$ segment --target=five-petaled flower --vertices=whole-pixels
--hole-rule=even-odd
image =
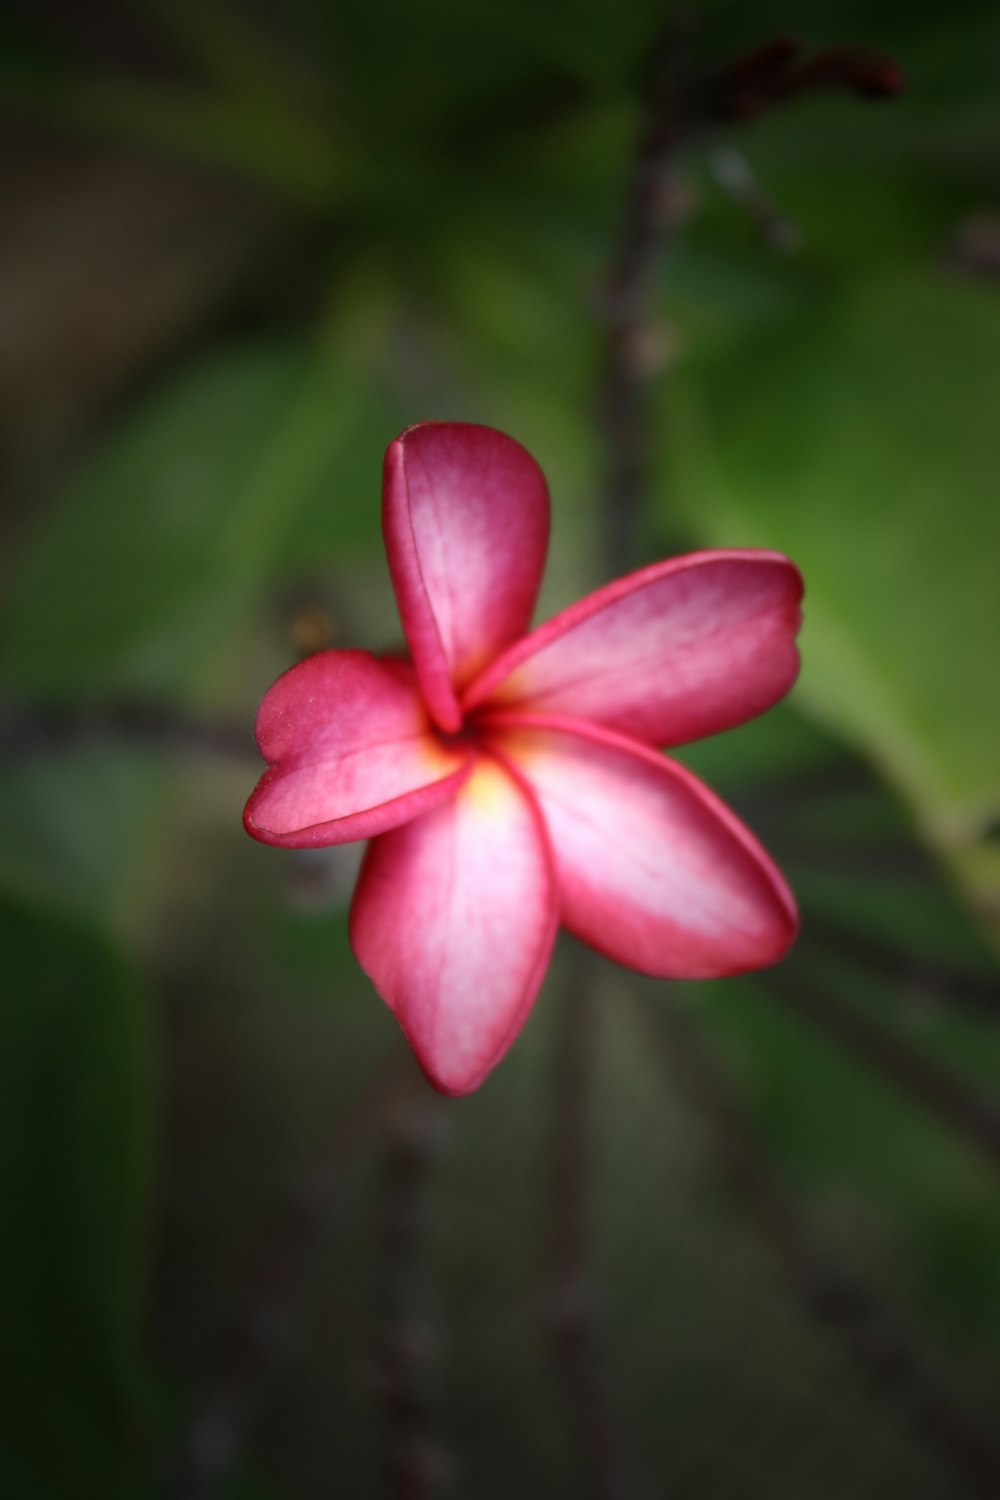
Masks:
[[[256,741],[269,766],[247,804],[244,826],[263,843],[302,849],[370,838],[352,907],[349,932],[357,958],[397,1018],[430,1082],[455,1096],[474,1090],[506,1052],[526,1020],[545,975],[558,924],[619,963],[661,978],[726,976],[772,964],[786,952],[798,929],[795,903],[781,875],[748,830],[692,773],[658,752],[743,723],[781,699],[795,679],[802,579],[786,557],[762,550],[703,551],[646,567],[599,590],[526,635],[544,565],[549,523],[547,484],[532,457],[510,437],[476,424],[426,423],[410,427],[387,449],[382,530],[411,659],[347,650],[325,650],[292,667],[267,692],[258,711]]]

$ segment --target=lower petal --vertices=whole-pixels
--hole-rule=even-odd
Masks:
[[[580,722],[511,714],[491,726],[490,743],[525,775],[544,816],[559,880],[562,922],[577,936],[622,964],[661,978],[716,978],[770,965],[782,957],[797,934],[797,916],[793,898],[779,872],[746,827],[685,768],[628,739]]]
[[[425,1073],[439,1091],[457,1096],[474,1090],[508,1050],[527,1018],[548,964],[557,925],[555,882],[543,824],[531,798],[515,777],[485,756],[452,802],[372,841],[366,856],[351,912],[351,940],[358,960],[398,1019]]]

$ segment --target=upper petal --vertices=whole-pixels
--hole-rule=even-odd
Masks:
[[[782,957],[795,937],[798,923],[794,900],[776,867],[737,817],[685,768],[624,737],[575,721],[513,715],[499,717],[489,730],[490,743],[522,771],[543,813],[559,878],[561,921],[579,937],[621,963],[658,977],[692,979],[729,975],[769,965]]]
[[[697,552],[642,569],[597,591],[543,625],[496,661],[467,691],[462,705],[467,710],[482,704],[590,719],[651,744],[670,745],[693,741],[755,717],[783,696],[795,680],[800,662],[794,640],[801,618],[802,580],[794,564],[778,553],[750,550]]]
[[[256,720],[257,743],[269,766],[247,803],[243,821],[248,832],[262,842],[296,848],[316,847],[366,838],[407,821],[454,794],[472,766],[465,750],[443,744],[435,734],[407,663],[376,659],[361,651],[324,651],[302,661],[277,680],[262,700]]]
[[[424,1071],[437,1089],[454,1096],[473,1091],[502,1057],[524,1024],[547,968],[557,924],[554,876],[542,822],[530,796],[501,765],[483,756],[469,780],[451,803],[373,841],[367,853],[351,911],[351,940],[358,960],[398,1019]]]
[[[383,490],[383,527],[388,559],[402,621],[424,696],[437,722],[447,731],[457,730],[461,721],[455,695],[528,627],[543,569],[548,538],[549,510],[546,482],[537,464],[517,442],[497,431],[480,425],[429,422],[410,427],[390,445],[386,455]]]

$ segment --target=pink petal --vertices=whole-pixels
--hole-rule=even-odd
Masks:
[[[368,850],[351,911],[351,941],[359,961],[398,1019],[424,1071],[437,1089],[459,1096],[475,1089],[510,1047],[527,1018],[547,968],[557,924],[554,876],[542,822],[529,794],[497,762],[483,756],[470,779],[450,804],[375,840]]]
[[[461,721],[455,694],[528,627],[544,564],[549,522],[547,486],[538,465],[518,443],[493,429],[471,424],[430,422],[410,427],[390,445],[386,455],[383,488],[383,527],[389,564],[404,627],[424,696],[437,722],[445,731],[457,731]]]
[[[513,714],[492,724],[489,743],[521,770],[543,812],[558,872],[562,921],[577,936],[619,962],[660,978],[706,978],[733,974],[773,964],[784,955],[797,933],[795,903],[781,875],[751,834],[711,792],[683,767],[624,737],[574,721]]]
[[[471,770],[471,758],[463,748],[444,745],[434,732],[407,663],[376,659],[361,651],[325,651],[303,661],[281,676],[267,692],[257,713],[256,736],[261,753],[270,764],[250,798],[243,819],[248,833],[263,842],[291,848],[317,847],[366,838],[408,821],[453,795]]]
[[[546,623],[496,661],[468,690],[462,705],[467,711],[482,704],[590,719],[651,744],[668,745],[689,742],[736,725],[761,713],[788,692],[798,672],[798,654],[793,640],[800,623],[801,575],[781,554],[760,551],[717,551],[692,554],[645,568],[594,593]]]

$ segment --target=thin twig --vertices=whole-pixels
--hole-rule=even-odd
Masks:
[[[429,1378],[434,1357],[434,1338],[427,1311],[427,1292],[425,1282],[426,1194],[428,1174],[439,1145],[443,1120],[441,1101],[424,1088],[402,1096],[389,1118],[385,1154],[385,1193],[381,1245],[382,1328],[375,1386],[382,1406],[387,1447],[387,1491],[394,1500],[430,1500],[448,1486],[455,1465],[433,1437]]]
[[[744,210],[771,248],[780,254],[789,255],[802,248],[803,236],[800,227],[787,216],[765,190],[744,155],[730,146],[720,146],[710,153],[708,164],[713,176],[725,193]]]
[[[914,955],[822,915],[808,914],[809,945],[831,951],[871,971],[923,1004],[945,1010],[962,1008],[978,1020],[1000,1022],[1000,985],[994,977],[990,979],[922,955]]]
[[[780,41],[745,59],[703,87],[693,87],[685,69],[692,21],[684,16],[665,29],[653,52],[642,130],[628,184],[619,241],[606,278],[601,308],[605,344],[597,413],[606,451],[602,511],[606,560],[612,572],[623,573],[636,567],[641,508],[650,486],[650,387],[666,361],[666,340],[655,335],[651,315],[656,273],[683,209],[675,172],[678,155],[703,131],[738,114],[758,113],[768,104],[815,87],[842,86],[870,92],[889,75],[877,69],[868,54],[834,53],[800,64],[797,45]],[[625,1481],[602,1384],[587,1252],[587,1115],[594,1022],[592,997],[586,977],[572,999],[573,1013],[565,1029],[565,1054],[556,1152],[552,1254],[557,1348],[595,1496],[610,1500],[624,1493]]]
[[[636,566],[635,552],[642,502],[648,491],[650,448],[650,387],[668,361],[670,340],[655,329],[650,315],[656,272],[685,209],[675,169],[679,155],[700,138],[724,125],[758,116],[774,106],[821,90],[845,90],[870,100],[890,98],[903,86],[902,72],[893,59],[865,48],[832,48],[805,58],[795,38],[777,37],[703,81],[690,78],[686,65],[694,19],[684,12],[665,29],[653,50],[642,132],[632,168],[618,244],[603,290],[602,310],[606,344],[597,414],[606,449],[604,541],[611,572],[618,573]]]
[[[969,1417],[962,1395],[949,1389],[887,1305],[873,1291],[820,1247],[781,1179],[745,1105],[687,1015],[671,995],[658,992],[656,1002],[639,1005],[648,1035],[709,1127],[724,1168],[759,1235],[775,1259],[790,1287],[814,1319],[841,1335],[875,1386],[900,1404],[922,1436],[932,1441],[964,1482],[969,1494],[991,1500],[1000,1495],[1000,1450],[995,1437]]]
[[[825,1033],[865,1065],[906,1096],[917,1101],[961,1133],[1000,1166],[1000,1109],[995,1102],[979,1097],[954,1076],[905,1041],[830,993],[802,980],[786,967],[769,974],[764,992]]]
[[[187,1429],[176,1464],[168,1477],[167,1494],[174,1500],[211,1500],[224,1492],[227,1480],[238,1460],[267,1379],[285,1354],[299,1309],[301,1291],[328,1224],[330,1211],[344,1176],[360,1155],[370,1149],[412,1067],[402,1048],[394,1048],[346,1110],[337,1115],[298,1191],[288,1199],[269,1239],[245,1307],[221,1351],[217,1372],[206,1390]]]
[[[949,268],[963,275],[994,284],[1000,279],[1000,218],[993,212],[976,212],[965,218],[958,226],[946,251],[946,262]]]
[[[0,759],[17,760],[38,754],[116,742],[178,754],[205,753],[247,760],[257,757],[252,735],[242,726],[207,723],[167,705],[147,701],[126,699],[79,705],[48,705],[7,702],[0,703]]]
[[[604,366],[598,403],[598,416],[606,448],[603,517],[609,570],[616,574],[636,566],[635,553],[641,505],[648,489],[649,447],[649,387],[664,363],[662,342],[654,336],[649,317],[654,275],[678,217],[679,199],[670,171],[676,154],[692,133],[693,122],[688,118],[681,90],[681,68],[689,27],[674,25],[667,29],[654,50],[642,132],[631,171],[618,246],[605,282],[602,307],[605,336]]]
[[[931,869],[929,857],[909,843],[888,838],[878,840],[862,837],[834,842],[775,831],[768,836],[768,845],[784,864],[795,867],[804,873],[816,871],[825,875],[838,874],[851,876],[856,880],[891,881],[897,888],[902,885],[915,889],[926,884]],[[754,827],[758,829],[765,820],[750,818]],[[734,805],[739,801],[739,811],[744,812],[743,800],[732,798]]]
[[[591,1155],[589,1106],[594,1054],[595,1021],[590,966],[585,954],[573,952],[572,981],[560,998],[562,1008],[552,1165],[551,1216],[549,1227],[547,1312],[556,1357],[565,1385],[573,1426],[586,1469],[585,1485],[593,1500],[623,1500],[630,1492],[608,1397],[598,1329],[597,1302],[589,1244]]]
[[[606,560],[612,572],[623,573],[636,566],[640,507],[648,482],[648,389],[659,362],[647,327],[653,275],[676,216],[671,197],[670,164],[687,131],[679,94],[679,65],[687,28],[674,26],[665,30],[652,59],[645,118],[628,185],[619,242],[606,276],[601,311],[605,343],[597,412],[605,448],[605,473],[601,502]],[[549,1322],[589,1488],[594,1500],[623,1500],[630,1490],[609,1402],[597,1325],[597,1297],[589,1251],[590,1110],[596,1017],[589,961],[574,949],[571,982],[561,1001],[564,1013],[553,1156],[552,1215],[549,1233]]]
[[[757,47],[725,68],[709,85],[703,107],[709,117],[739,121],[756,117],[775,105],[803,95],[824,91],[844,91],[874,102],[894,97],[903,86],[903,72],[893,58],[868,48],[854,47],[831,48],[804,58],[801,43],[793,37],[779,36]]]
[[[726,793],[739,796],[743,807],[763,816],[774,817],[790,811],[795,813],[816,803],[829,803],[832,799],[849,798],[878,789],[879,784],[868,767],[859,762],[837,760],[826,764],[783,765],[754,767],[747,779],[738,779]],[[739,776],[739,768],[732,769]]]

